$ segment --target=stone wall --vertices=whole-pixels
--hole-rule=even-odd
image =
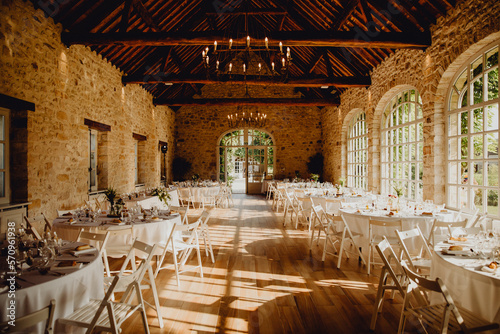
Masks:
[[[499,38],[500,22],[498,18],[500,14],[500,2],[493,0],[484,1],[471,0],[458,3],[456,8],[448,12],[446,16],[439,18],[435,25],[431,26],[432,45],[424,51],[414,50],[399,50],[387,58],[371,72],[372,85],[366,89],[349,89],[341,95],[341,105],[337,108],[327,108],[322,115],[326,174],[329,179],[336,180],[340,177],[345,177],[346,169],[345,145],[347,140],[347,126],[356,108],[365,110],[367,118],[370,150],[368,159],[369,169],[368,181],[369,189],[377,193],[380,189],[380,133],[381,115],[390,99],[399,91],[410,88],[416,88],[422,96],[424,121],[424,172],[423,176],[424,190],[423,197],[441,203],[445,203],[445,160],[446,144],[444,138],[444,119],[443,115],[446,91],[452,78],[467,59],[482,47]]]
[[[246,112],[262,112],[267,114],[268,121],[266,127],[261,129],[273,135],[276,150],[275,178],[295,177],[295,171],[299,171],[302,177],[309,176],[306,164],[309,157],[321,151],[322,147],[322,128],[319,108],[313,107],[266,106],[262,107],[243,107]],[[228,125],[227,118],[229,114],[238,112],[237,107],[186,107],[179,108],[176,114],[176,155],[184,158],[192,163],[191,174],[198,173],[203,178],[217,179],[217,146],[221,135],[232,129]],[[240,85],[218,84],[220,85],[203,86],[202,91],[202,98],[243,98],[245,94],[245,85]],[[299,97],[292,89],[288,88],[268,86],[248,86],[248,92],[251,97],[274,98],[295,98]]]
[[[41,10],[35,10],[30,2],[18,1],[3,1],[0,10],[0,93],[35,103],[36,111],[27,113],[28,200],[32,203],[29,207],[29,216],[43,212],[51,218],[56,214],[56,209],[80,207],[88,197],[88,126],[84,125],[84,118],[111,126],[111,132],[100,133],[100,139],[107,142],[100,148],[106,151],[103,169],[108,171],[106,177],[100,174],[101,187],[114,186],[120,193],[134,190],[134,140],[132,132],[147,136],[144,146],[144,182],[148,187],[160,184],[160,154],[158,140],[165,141],[173,148],[175,114],[168,107],[155,107],[152,103],[152,96],[138,85],[123,86],[121,82],[122,72],[88,48],[81,46],[66,47],[60,40],[61,26],[46,18]],[[173,152],[171,148],[168,153],[168,166],[172,166]]]

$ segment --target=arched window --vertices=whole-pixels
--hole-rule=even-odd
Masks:
[[[449,90],[447,122],[448,148],[447,179],[447,206],[458,209],[464,208],[471,210],[479,209],[483,213],[498,217],[499,169],[499,158],[498,151],[499,129],[498,60],[499,40],[474,56],[458,71]]]
[[[367,189],[367,176],[368,144],[368,130],[366,124],[366,115],[364,111],[359,111],[352,119],[349,125],[347,143],[347,186],[349,187]]]
[[[385,109],[382,119],[381,144],[381,185],[382,193],[387,194],[396,194],[396,189],[401,189],[404,197],[417,200],[422,200],[422,192],[423,186],[422,182],[423,170],[423,128],[422,101],[419,92],[414,89],[410,89],[401,92],[394,96]]]

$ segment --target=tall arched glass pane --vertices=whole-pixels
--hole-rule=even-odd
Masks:
[[[499,217],[498,204],[499,182],[499,158],[498,151],[499,127],[498,60],[499,41],[497,41],[474,56],[458,71],[449,91],[447,122],[447,145],[448,149],[447,164],[447,206],[457,209],[465,209],[469,211],[478,211],[495,217]]]
[[[368,130],[366,124],[366,115],[364,111],[361,111],[353,117],[349,126],[347,144],[347,187],[367,189],[367,171],[368,149]]]
[[[422,181],[423,173],[423,126],[422,101],[419,92],[413,88],[399,93],[391,99],[384,112],[382,119],[381,144],[381,185],[383,194],[396,194],[396,188],[403,190],[403,197],[416,200],[422,200],[422,195],[423,185]]]

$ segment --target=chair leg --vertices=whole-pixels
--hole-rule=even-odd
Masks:
[[[151,272],[151,268],[149,268],[148,271],[149,281],[153,295],[155,305],[155,309],[157,314],[158,319],[160,328],[163,328],[164,325],[162,316],[161,311],[161,309],[159,301],[158,293],[157,291],[153,273]]]
[[[200,268],[200,277],[203,278],[203,270],[202,265],[200,251],[199,246],[198,244],[196,248],[198,260],[198,264]]]
[[[207,235],[209,250],[209,252],[211,256],[212,263],[215,263],[213,252],[213,250],[210,236],[208,232],[207,231]]]
[[[370,328],[373,331],[375,328],[378,315],[379,312],[381,312],[383,304],[384,298],[384,294],[385,290],[384,287],[387,275],[387,273],[383,268],[380,277],[378,289],[377,294],[375,301],[374,308],[371,321]]]
[[[368,259],[367,270],[367,274],[370,275],[371,268],[372,262],[371,255],[372,257],[372,247],[373,247],[371,243],[368,248]]]
[[[340,243],[340,248],[338,256],[337,268],[340,269],[342,257],[342,255],[344,248],[345,239],[346,229],[344,228],[342,235],[342,239]],[[348,259],[348,254],[346,251],[346,255]]]
[[[178,266],[177,255],[174,249],[173,255],[175,271],[177,283],[177,286],[180,287],[180,282]]]

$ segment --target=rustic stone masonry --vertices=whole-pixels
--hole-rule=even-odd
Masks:
[[[275,178],[295,177],[295,171],[299,171],[302,177],[308,177],[306,162],[309,157],[321,151],[322,143],[322,129],[320,117],[320,109],[316,107],[262,106],[251,106],[239,110],[255,113],[260,112],[266,113],[268,119],[266,127],[262,129],[273,136],[276,149]],[[192,163],[191,173],[198,173],[203,178],[217,179],[217,161],[218,157],[217,146],[222,135],[230,130],[236,130],[228,126],[227,115],[238,112],[236,107],[190,107],[186,106],[179,109],[176,113],[176,155],[184,158]],[[204,86],[202,92],[202,98],[243,98],[245,94],[245,85],[221,84],[216,85]],[[268,86],[248,86],[248,93],[253,98],[290,98],[299,97],[292,89],[288,88]]]
[[[66,47],[60,40],[61,26],[57,25],[40,10],[35,10],[30,2],[18,1],[1,1],[0,13],[0,93],[35,103],[36,111],[27,112],[27,139],[17,138],[17,142],[27,142],[27,158],[28,166],[27,177],[11,185],[12,189],[27,182],[28,194],[24,199],[30,201],[29,216],[43,212],[49,217],[53,217],[58,209],[71,209],[82,205],[88,197],[88,166],[89,128],[84,123],[84,118],[111,126],[111,132],[99,132],[99,168],[108,173],[98,175],[100,187],[114,186],[120,192],[129,192],[135,189],[134,166],[134,133],[146,136],[139,162],[144,171],[141,182],[151,187],[160,183],[160,158],[159,141],[167,142],[173,148],[175,113],[167,107],[153,105],[152,96],[138,85],[123,86],[121,82],[122,72],[89,48],[81,46]],[[168,166],[172,164],[174,149],[168,151]]]
[[[446,144],[444,130],[444,116],[447,90],[456,71],[475,53],[490,43],[500,38],[500,2],[493,0],[482,1],[469,0],[459,2],[455,8],[442,17],[431,27],[432,45],[423,51],[413,50],[399,50],[387,58],[371,73],[372,85],[366,89],[349,89],[341,95],[341,106],[324,109],[322,116],[326,179],[334,180],[346,176],[346,155],[345,151],[348,124],[357,111],[362,110],[366,112],[369,134],[368,179],[369,189],[376,193],[380,192],[380,138],[381,116],[387,104],[396,93],[405,89],[416,88],[422,95],[424,123],[424,169],[423,178],[424,190],[423,199],[430,199],[437,203],[445,203],[445,180]]]

